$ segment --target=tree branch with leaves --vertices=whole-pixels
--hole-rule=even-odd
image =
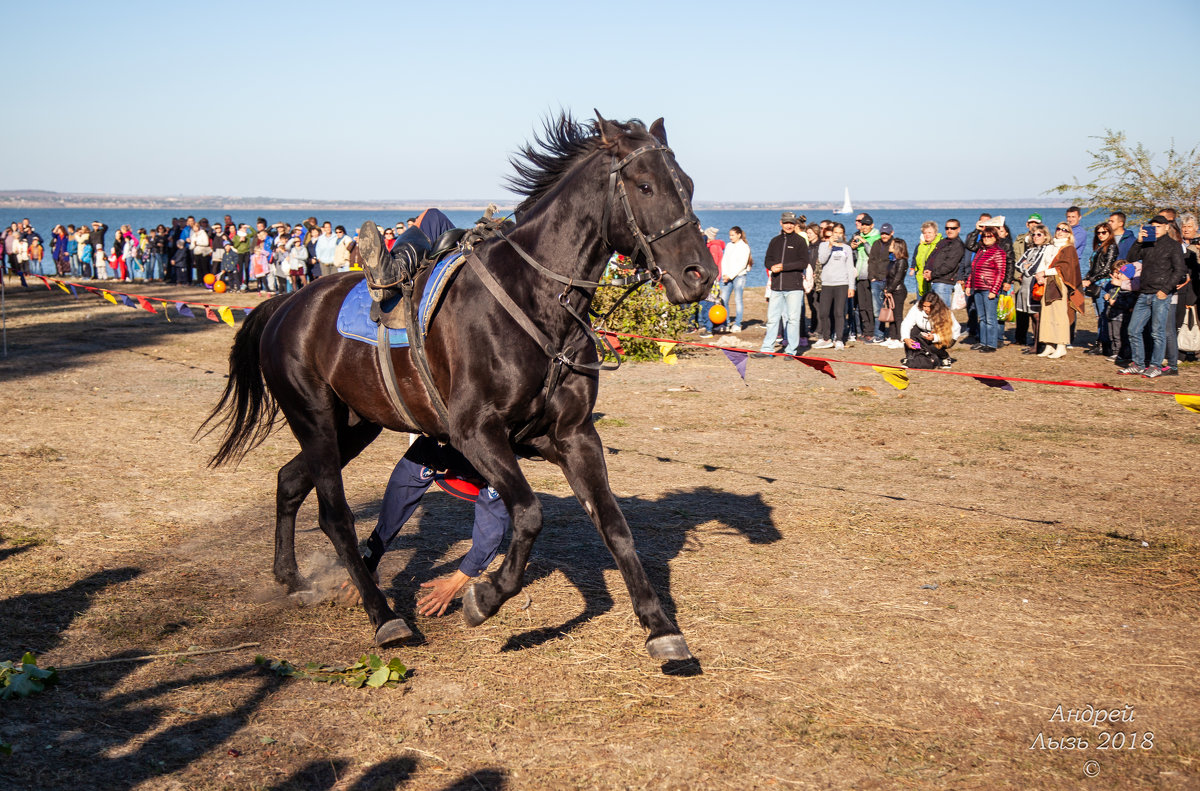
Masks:
[[[1182,212],[1200,213],[1200,149],[1194,147],[1186,153],[1177,149],[1173,141],[1156,165],[1156,156],[1140,143],[1131,146],[1127,141],[1125,133],[1106,129],[1105,134],[1094,138],[1101,141],[1100,149],[1088,152],[1093,159],[1087,167],[1092,179],[1084,184],[1078,180],[1052,188],[1047,192],[1073,196],[1074,203],[1091,208],[1125,212],[1131,225],[1146,221],[1164,207],[1172,207]]]

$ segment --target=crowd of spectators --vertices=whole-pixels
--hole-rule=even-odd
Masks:
[[[12,223],[3,232],[5,264],[10,273],[19,275],[24,285],[26,273],[84,280],[160,281],[186,285],[204,285],[206,276],[223,281],[228,289],[266,293],[293,291],[321,275],[360,268],[357,253],[357,228],[352,236],[344,227],[310,217],[298,223],[270,222],[260,216],[254,224],[234,222],[230,214],[211,224],[208,218],[182,217],[149,229],[123,225],[109,238],[109,226],[99,221],[54,227],[46,240],[26,219]],[[417,220],[412,218],[384,231],[389,248],[396,235]]]
[[[830,219],[810,224],[805,216],[783,211],[779,235],[771,239],[763,263],[768,275],[766,331],[758,355],[797,354],[801,347],[840,350],[857,342],[905,350],[904,363],[913,367],[951,366],[949,349],[961,342],[977,353],[990,354],[1009,344],[1023,347],[1023,353],[1059,360],[1075,347],[1077,318],[1091,304],[1097,319],[1097,336],[1083,353],[1107,357],[1126,375],[1177,375],[1180,352],[1176,341],[1187,307],[1196,307],[1200,278],[1200,230],[1196,216],[1165,208],[1137,230],[1126,228],[1126,214],[1115,211],[1089,231],[1081,223],[1082,211],[1072,206],[1052,231],[1038,214],[1028,216],[1024,233],[1014,236],[1004,217],[982,213],[964,240],[959,219],[924,223],[914,253],[888,222],[877,226],[869,212],[858,213],[851,237],[842,223]],[[741,252],[730,257],[733,246],[747,241],[740,228],[730,229],[730,245],[718,239],[718,228],[708,228],[709,250],[721,271],[711,301],[727,305],[732,320],[715,326],[701,314],[702,338],[719,331],[737,335],[742,329],[741,293],[751,264]],[[915,279],[916,294],[908,294],[907,277]],[[966,312],[962,328],[951,311]]]

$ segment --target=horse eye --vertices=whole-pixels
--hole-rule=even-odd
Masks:
[[[642,194],[647,195],[653,194],[652,188],[648,183],[643,183],[638,186],[638,188]]]

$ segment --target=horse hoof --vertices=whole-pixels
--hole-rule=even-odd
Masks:
[[[483,613],[478,603],[476,592],[477,584],[468,586],[462,597],[462,604],[464,619],[468,626],[473,627],[477,627],[486,621],[488,616]]]
[[[683,660],[692,659],[693,657],[682,635],[676,634],[669,634],[646,640],[646,647],[650,657],[656,660]]]
[[[375,635],[375,645],[379,647],[384,647],[390,644],[402,641],[411,637],[413,633],[404,620],[400,618],[396,618],[386,622],[380,626]]]

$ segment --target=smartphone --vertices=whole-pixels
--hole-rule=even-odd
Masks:
[[[1153,225],[1144,225],[1143,229],[1145,232],[1145,236],[1143,240],[1144,243],[1150,243],[1156,241],[1156,231]]]

